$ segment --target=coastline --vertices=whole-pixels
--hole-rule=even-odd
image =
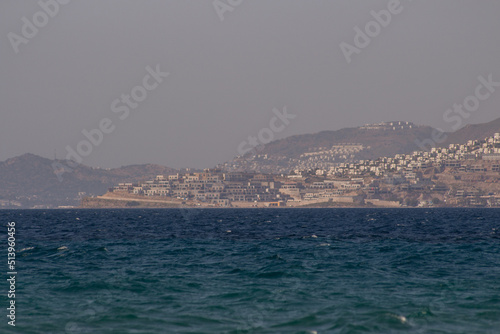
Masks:
[[[434,209],[441,208],[445,209],[458,208],[473,208],[488,209],[486,207],[440,205],[415,207],[403,205],[396,206],[394,205],[375,205],[368,203],[363,204],[359,203],[355,203],[335,202],[327,201],[311,203],[293,203],[298,205],[270,206],[268,202],[238,202],[231,206],[217,206],[209,204],[170,198],[162,199],[157,198],[151,199],[136,195],[128,194],[129,195],[121,194],[118,196],[114,193],[108,193],[102,196],[82,198],[81,205],[73,209],[310,209],[334,208],[345,209]]]

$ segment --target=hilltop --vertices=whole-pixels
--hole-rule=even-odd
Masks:
[[[37,206],[46,207],[69,205],[78,205],[83,196],[100,195],[118,183],[127,181],[136,182],[153,177],[160,174],[173,174],[178,171],[172,168],[151,164],[126,166],[112,169],[103,169],[80,165],[75,168],[70,172],[64,173],[61,182],[57,177],[52,166],[54,162],[63,164],[67,162],[60,160],[51,160],[32,154],[25,154],[20,156],[12,158],[0,163],[0,203],[4,207],[32,208]]]

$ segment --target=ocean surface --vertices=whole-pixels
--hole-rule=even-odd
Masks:
[[[38,210],[0,211],[3,263],[3,276],[7,279],[7,223],[16,222],[16,328],[7,325],[8,283],[3,279],[0,333],[328,333],[500,333],[500,210],[491,209],[182,209],[132,210]]]

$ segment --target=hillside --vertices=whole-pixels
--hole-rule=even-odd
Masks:
[[[367,148],[358,154],[356,158],[361,159],[370,159],[391,154],[409,152],[418,148],[414,142],[418,138],[428,138],[434,129],[428,126],[420,126],[409,129],[391,130],[378,129],[380,130],[363,129],[362,127],[354,128],[346,128],[335,131],[324,131],[314,134],[297,135],[289,137],[269,143],[258,153],[273,155],[277,154],[293,158],[299,158],[301,154],[314,151],[319,148],[330,148],[332,145],[350,143],[358,143],[371,148]]]
[[[255,150],[222,165],[225,169],[234,170],[251,170],[259,172],[276,173],[288,172],[295,169],[302,170],[321,168],[327,169],[339,163],[393,156],[397,154],[406,154],[423,149],[415,143],[422,142],[433,137],[432,134],[435,129],[429,126],[419,126],[409,122],[396,121],[371,124],[354,128],[346,128],[334,131],[324,131],[312,134],[297,135],[274,141],[264,146],[257,147]],[[500,131],[500,118],[489,123],[470,125],[451,133],[446,133],[446,140],[441,143],[436,143],[436,147],[444,147],[450,144],[462,144],[473,139],[481,139]]]
[[[487,123],[477,124],[471,124],[464,127],[454,132],[447,133],[447,138],[445,142],[443,142],[442,146],[447,146],[455,143],[462,144],[469,140],[482,139],[486,137],[491,136],[495,133],[498,133],[500,130],[500,118]]]
[[[100,169],[81,165],[62,175],[62,181],[59,180],[54,172],[52,165],[55,161],[31,154],[25,154],[18,157],[12,158],[0,163],[0,200],[7,201],[15,201],[14,205],[2,201],[4,207],[18,207],[20,203],[22,207],[33,207],[39,205],[45,206],[78,205],[82,195],[102,195],[111,187],[121,182],[133,182],[152,178],[160,174],[170,174],[177,173],[174,169],[162,166],[149,164],[145,165],[135,165],[112,169]],[[65,162],[58,159],[58,163],[65,164]]]

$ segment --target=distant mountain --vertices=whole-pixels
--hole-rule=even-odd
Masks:
[[[151,179],[160,174],[173,174],[178,171],[171,168],[152,164],[127,166],[113,169],[101,169],[80,165],[62,174],[59,179],[54,171],[53,165],[67,165],[66,161],[48,159],[31,154],[25,154],[18,157],[12,158],[0,163],[0,203],[5,207],[20,207],[30,208],[36,206],[47,206],[78,205],[81,197],[85,195],[102,195],[111,187],[121,182],[133,182]]]

